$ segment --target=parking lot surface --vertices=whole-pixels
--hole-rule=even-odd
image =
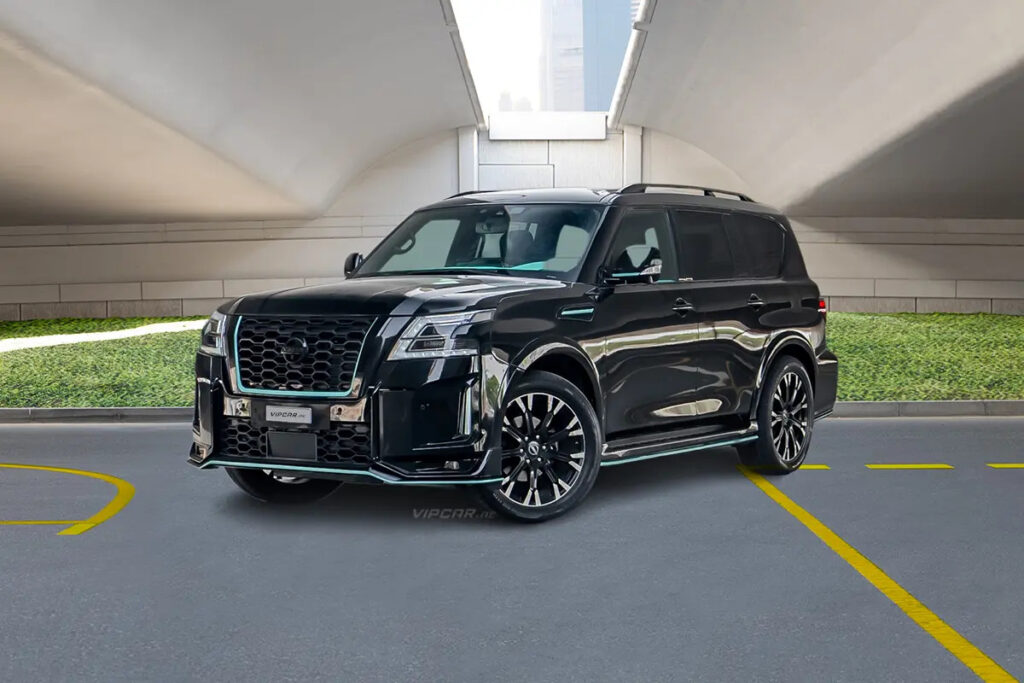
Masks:
[[[189,426],[175,425],[33,425],[0,427],[0,463],[95,471],[131,483],[135,496],[109,518],[77,535],[60,535],[70,524],[91,518],[120,491],[109,481],[55,471],[0,468],[0,520],[55,522],[51,524],[0,524],[0,680],[380,680],[762,680],[935,681],[978,680],[974,673],[804,525],[739,471],[731,448],[604,469],[590,498],[574,513],[544,525],[520,526],[485,515],[457,489],[346,486],[324,503],[288,508],[262,506],[237,491],[222,472],[198,472],[185,463]],[[769,482],[853,547],[999,666],[1018,678],[1024,675],[1024,591],[1019,578],[1024,561],[1024,470],[990,465],[1024,462],[1024,420],[1016,418],[834,420],[818,424],[808,463],[826,465]],[[909,469],[868,468],[886,464],[929,466]]]

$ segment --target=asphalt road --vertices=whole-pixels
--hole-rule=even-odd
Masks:
[[[301,508],[274,508],[251,502],[220,472],[198,472],[184,462],[190,432],[186,425],[0,426],[0,462],[69,467],[111,474],[133,483],[136,497],[117,516],[80,536],[59,536],[60,526],[0,526],[0,681],[116,680],[573,681],[623,680],[936,681],[977,680],[967,668],[808,530],[737,471],[735,454],[730,448],[605,469],[585,506],[553,523],[526,527],[484,517],[458,490],[347,486],[326,502]],[[832,466],[771,481],[866,556],[966,638],[1016,677],[1024,677],[1024,545],[1024,469],[993,470],[986,462],[1024,461],[1024,418],[833,420],[818,425],[809,462]],[[114,488],[102,481],[64,474],[0,468],[0,520],[80,520],[94,513],[113,496]],[[953,470],[869,470],[865,463],[953,464]],[[428,510],[467,510],[461,519],[430,518]]]

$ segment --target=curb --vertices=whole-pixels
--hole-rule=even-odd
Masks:
[[[0,408],[0,423],[55,423],[66,422],[70,423],[85,422],[180,422],[191,421],[193,414],[193,407],[113,407],[111,408]]]
[[[1024,416],[1024,400],[966,400],[962,401],[851,401],[837,402],[833,416],[852,418],[859,417],[953,417],[976,416]]]
[[[1024,416],[1024,400],[979,400],[975,401],[845,401],[837,402],[833,416],[843,418],[947,417],[982,416]],[[0,423],[121,422],[190,422],[193,415],[193,407],[114,407],[110,408],[0,408]]]

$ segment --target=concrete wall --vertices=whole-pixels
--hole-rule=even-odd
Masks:
[[[576,187],[617,188],[623,186],[623,133],[613,132],[604,140],[490,140],[485,132],[480,135],[479,148],[479,188],[484,190],[547,187]]]
[[[979,219],[847,218],[805,218],[793,217],[792,221],[810,272],[830,301],[831,310],[871,312],[981,312],[1024,314],[1024,220]]]
[[[0,227],[0,318],[204,315],[225,299],[254,291],[340,279],[344,257],[352,251],[368,251],[411,210],[461,190],[572,186],[612,188],[639,181],[692,183],[739,190],[748,189],[743,179],[702,150],[661,132],[628,127],[601,140],[492,140],[471,128],[444,132],[403,146],[371,166],[344,189],[324,216],[313,220],[275,220],[234,222]],[[792,219],[810,270],[835,311],[987,312],[1024,314],[1024,220],[796,217]]]
[[[458,134],[453,130],[408,144],[380,160],[345,188],[324,216],[313,220],[279,220],[196,223],[155,223],[124,225],[69,225],[0,227],[0,320],[62,317],[101,317],[205,315],[226,299],[249,292],[318,282],[341,277],[344,258],[352,251],[368,251],[415,207],[459,191]]]

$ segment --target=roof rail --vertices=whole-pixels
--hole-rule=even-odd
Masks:
[[[617,191],[621,194],[646,193],[649,188],[662,188],[675,189],[696,190],[702,192],[704,196],[713,197],[720,195],[728,195],[736,198],[741,201],[754,202],[750,197],[742,193],[734,191],[693,185],[687,185],[656,183],[636,183],[625,187]]]
[[[475,194],[484,192],[488,192],[485,190],[481,190],[478,189],[474,190],[469,190],[463,191],[450,195],[447,199],[459,197],[471,194]]]

